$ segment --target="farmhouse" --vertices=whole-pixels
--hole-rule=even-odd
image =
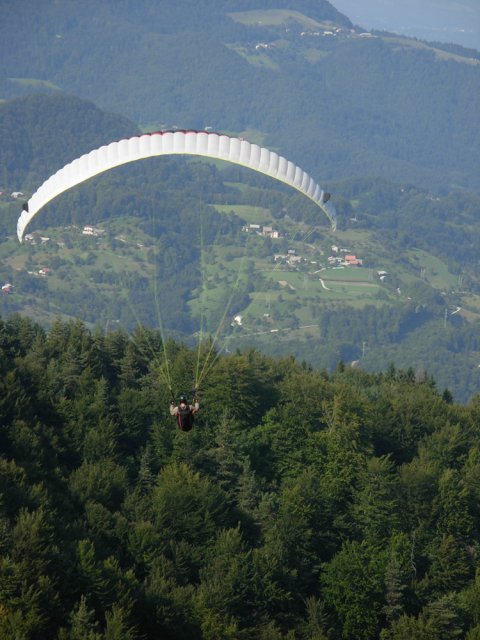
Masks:
[[[345,263],[350,266],[360,266],[362,263],[362,261],[352,254],[349,254],[345,255]]]
[[[263,236],[271,238],[279,238],[280,236],[280,232],[274,229],[270,226],[263,226],[262,233]]]
[[[82,232],[83,235],[94,236],[96,236],[94,237],[104,234],[106,230],[98,228],[91,225],[85,225]]]
[[[259,224],[251,223],[242,227],[243,232],[254,232],[265,237],[274,238],[280,238],[281,236],[280,232],[274,229],[270,226],[263,226]]]
[[[389,274],[388,273],[388,272],[384,270],[381,270],[377,271],[377,274],[380,280],[380,281],[384,282]]]

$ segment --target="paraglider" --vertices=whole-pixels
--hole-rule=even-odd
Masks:
[[[223,160],[245,166],[285,183],[298,190],[316,203],[325,212],[334,230],[336,226],[336,211],[330,200],[330,194],[324,191],[307,173],[290,161],[274,152],[240,138],[207,131],[179,130],[149,133],[110,143],[81,156],[66,165],[46,180],[23,206],[23,210],[17,222],[17,235],[21,243],[25,229],[35,215],[52,200],[65,191],[101,173],[121,165],[138,160],[156,156],[177,154],[198,155]]]
[[[23,206],[23,210],[17,221],[17,238],[22,242],[26,227],[39,211],[62,193],[110,169],[135,161],[163,155],[190,155],[222,160],[243,166],[271,177],[292,187],[313,201],[328,218],[334,231],[336,227],[336,212],[331,200],[331,194],[323,190],[310,175],[290,161],[273,151],[249,142],[245,139],[208,131],[184,130],[152,132],[112,142],[91,151],[65,165],[43,183]],[[239,281],[238,276],[202,366],[200,366],[200,350],[202,329],[199,333],[199,344],[195,382],[195,389],[208,374],[217,359],[214,350]],[[170,406],[170,414],[176,417],[180,431],[190,431],[193,425],[194,415],[199,409],[198,399],[195,394],[191,404],[184,395]],[[164,365],[159,366],[160,374],[173,395],[168,359],[157,297],[157,282],[155,277],[154,284],[157,312],[162,338]]]
[[[195,392],[195,394],[191,404],[189,403],[185,394],[180,394],[177,405],[173,400],[170,405],[170,414],[176,417],[180,431],[188,432],[192,429],[194,421],[194,415],[199,409],[200,405]]]

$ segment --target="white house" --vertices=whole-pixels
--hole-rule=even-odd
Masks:
[[[260,233],[261,227],[261,225],[259,224],[249,224],[244,227],[243,226],[243,230],[247,232],[252,231],[259,233]]]
[[[102,235],[105,231],[106,230],[95,227],[91,225],[85,225],[82,232],[83,235],[96,236]]]

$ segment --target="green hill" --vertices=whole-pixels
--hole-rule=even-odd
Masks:
[[[19,99],[6,102],[0,105],[0,127],[2,143],[2,159],[0,163],[0,184],[3,189],[18,190],[34,190],[48,177],[66,163],[96,147],[116,139],[135,134],[138,129],[124,117],[106,113],[97,107],[93,103],[59,93],[49,95],[32,95]]]

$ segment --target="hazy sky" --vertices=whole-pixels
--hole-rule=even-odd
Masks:
[[[353,23],[369,28],[378,29],[384,29],[430,41],[454,42],[463,46],[480,49],[480,0],[329,0],[335,7],[350,18]]]

